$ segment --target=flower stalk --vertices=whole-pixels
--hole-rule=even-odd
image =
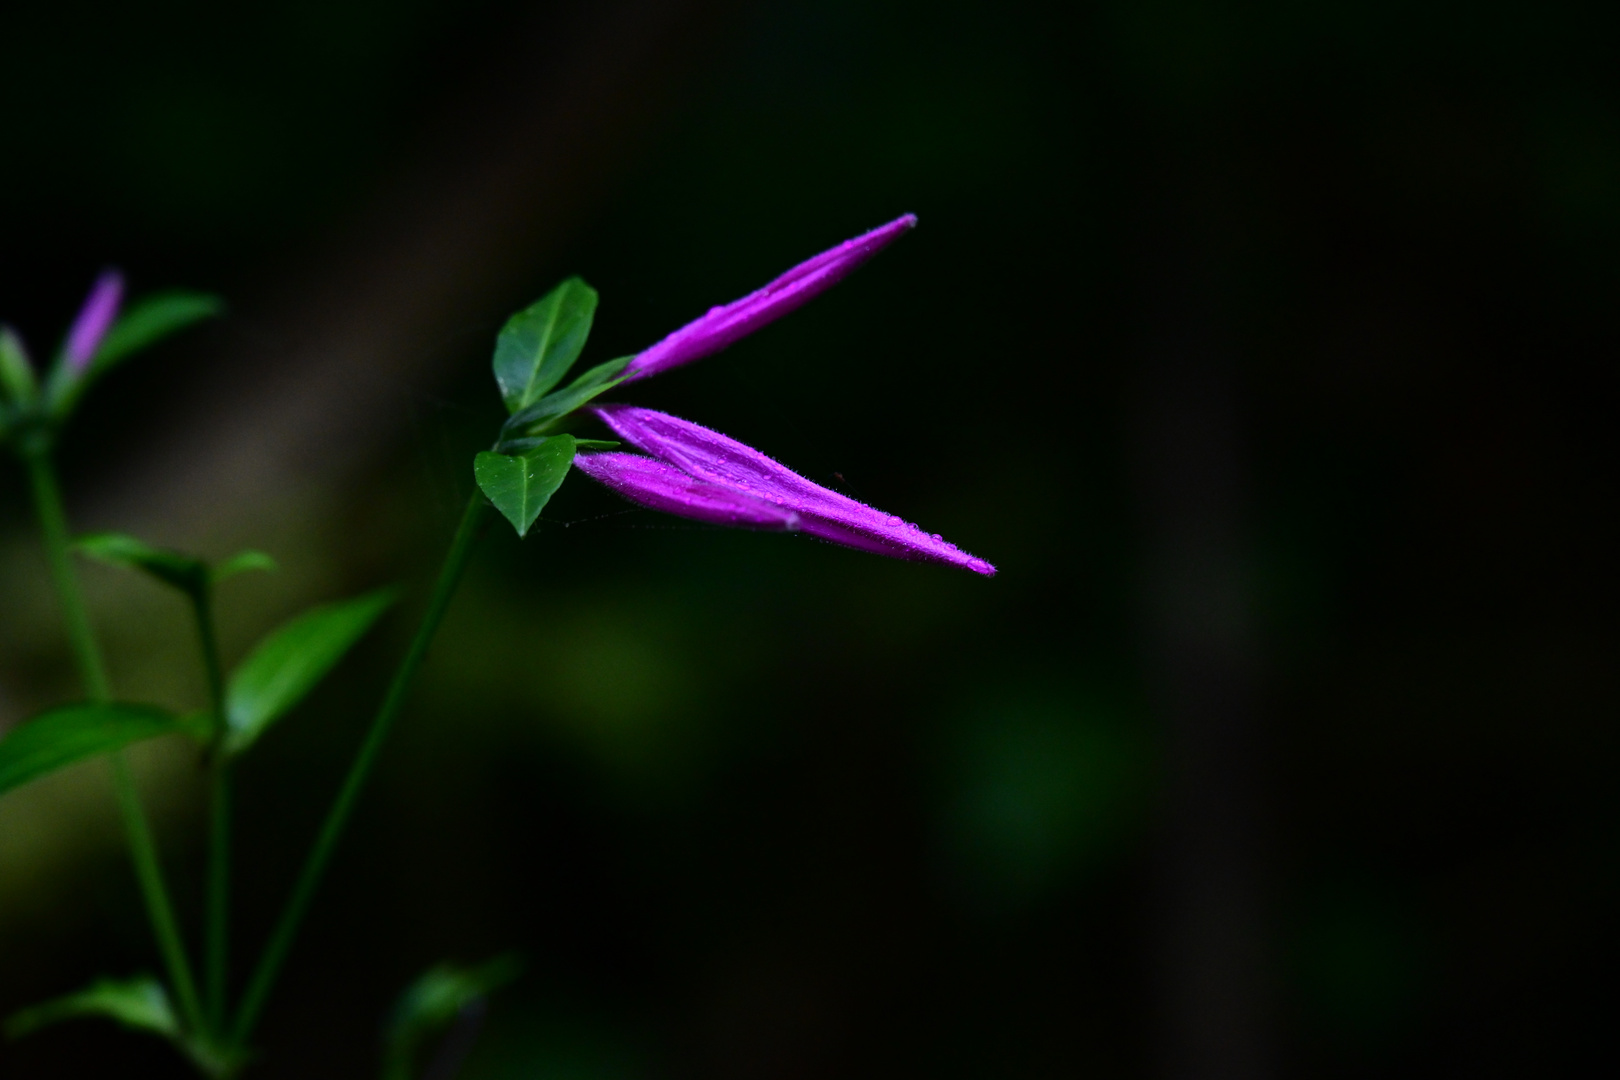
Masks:
[[[230,1032],[231,1043],[241,1047],[249,1039],[355,805],[468,564],[485,519],[487,504],[482,494],[475,492],[465,509],[421,621],[355,759],[307,857],[292,892],[248,984]]]

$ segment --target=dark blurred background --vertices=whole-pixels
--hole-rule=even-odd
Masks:
[[[1615,416],[1620,268],[1620,8],[1567,2],[1055,3],[973,0],[319,0],[252,5],[11,1],[0,15],[0,313],[45,354],[104,264],[123,267],[135,291],[179,284],[223,293],[231,314],[113,376],[76,422],[63,464],[76,527],[121,529],[214,556],[256,545],[284,566],[224,591],[229,656],[308,603],[402,580],[416,597],[257,749],[242,778],[237,969],[257,949],[403,642],[501,411],[487,360],[504,317],[574,271],[603,293],[588,361],[625,354],[846,237],[913,210],[922,226],[837,290],[721,355],[619,395],[713,426],[997,563],[994,581],[784,537],[717,530],[634,510],[575,477],[526,541],[491,530],[265,1020],[255,1076],[368,1076],[384,1015],[403,985],[432,963],[522,952],[528,973],[495,1001],[466,1078],[1546,1076],[1613,1067],[1616,868]],[[0,1011],[155,965],[100,765],[85,765],[0,799]],[[76,692],[18,472],[0,472],[0,727]],[[191,708],[203,700],[184,608],[143,580],[83,569],[121,694]],[[85,1021],[0,1047],[0,1075],[181,1077],[186,1067],[160,1043]],[[200,892],[201,795],[193,752],[154,744],[137,756],[187,916]]]

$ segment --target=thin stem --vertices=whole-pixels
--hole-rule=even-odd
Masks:
[[[304,864],[291,895],[246,989],[231,1034],[236,1046],[245,1043],[253,1029],[375,760],[402,706],[410,686],[452,598],[468,562],[486,509],[483,496],[475,491],[464,512],[422,620]]]
[[[26,460],[37,513],[43,535],[45,553],[63,611],[70,640],[86,692],[91,699],[98,702],[111,701],[111,690],[103,662],[71,564],[69,531],[60,490],[50,463],[43,451],[27,454]]]
[[[190,967],[168,895],[153,839],[126,756],[119,750],[110,755],[115,791],[139,885],[152,929],[187,1022],[197,1031],[206,1031]],[[45,451],[39,449],[25,454],[34,500],[43,536],[43,545],[68,627],[69,636],[88,695],[96,702],[111,701],[110,684],[71,565],[69,531],[60,489]]]
[[[208,1032],[184,945],[167,893],[155,846],[128,762],[122,754],[113,754],[112,760],[117,798],[125,821],[131,853],[151,924],[188,1025],[196,1032]]]
[[[212,781],[210,835],[210,862],[207,904],[206,955],[206,987],[209,1020],[214,1031],[223,1031],[227,1021],[226,992],[228,966],[228,929],[230,862],[231,789],[229,764],[221,753],[211,764]]]
[[[208,763],[211,784],[210,801],[209,862],[206,908],[205,950],[205,987],[208,1016],[212,1030],[222,1031],[226,1022],[226,992],[228,968],[229,887],[230,875],[230,762],[223,745],[226,732],[225,687],[212,609],[212,587],[205,581],[191,594],[214,722],[214,736]]]

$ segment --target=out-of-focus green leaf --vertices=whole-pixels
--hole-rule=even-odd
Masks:
[[[617,385],[624,370],[634,357],[626,356],[609,361],[587,370],[565,389],[549,394],[511,416],[502,429],[503,437],[544,434],[546,427]]]
[[[274,721],[294,707],[347,652],[397,598],[396,590],[388,587],[354,599],[322,605],[292,619],[265,638],[231,675],[226,696],[227,735],[225,746],[228,753],[241,753]]]
[[[568,278],[534,304],[513,316],[499,334],[493,360],[494,373],[508,410],[515,413],[540,399],[565,376],[580,354],[590,332],[598,299],[597,293],[580,278]]]
[[[466,1008],[516,979],[522,970],[521,961],[514,955],[505,955],[473,968],[462,968],[446,964],[437,965],[417,979],[404,993],[395,1008],[385,1033],[384,1080],[409,1080],[417,1054],[424,1044],[444,1031]]]
[[[208,583],[208,569],[202,560],[167,549],[157,548],[129,535],[115,532],[104,532],[85,535],[76,540],[74,546],[78,552],[103,563],[142,571],[189,594],[197,594]]]
[[[476,482],[490,501],[514,527],[520,537],[524,537],[549,499],[561,485],[573,461],[577,441],[570,435],[557,435],[547,439],[536,448],[520,456],[481,451],[475,458],[474,467]]]
[[[215,585],[241,573],[256,570],[272,572],[278,570],[278,565],[272,557],[263,552],[255,550],[245,550],[228,558],[213,568],[211,572],[211,580]]]
[[[180,1039],[180,1026],[163,985],[150,975],[126,979],[100,979],[84,990],[24,1009],[12,1015],[4,1024],[7,1038],[16,1039],[47,1025],[79,1017],[106,1017],[128,1028],[148,1031],[173,1040]]]
[[[55,708],[17,725],[0,738],[0,794],[73,763],[122,748],[135,742],[163,735],[192,732],[189,727],[180,723],[169,711],[153,706],[119,703],[82,703]]]
[[[33,401],[37,393],[36,377],[22,342],[10,327],[0,325],[0,391],[9,401],[18,405],[27,405]]]
[[[91,370],[97,373],[104,371],[130,355],[194,323],[219,314],[223,311],[223,301],[214,295],[182,290],[173,290],[147,296],[130,306],[111,327],[91,361]]]

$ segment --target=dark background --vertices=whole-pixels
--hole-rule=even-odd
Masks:
[[[996,579],[879,559],[800,538],[722,531],[632,510],[575,476],[526,542],[491,530],[266,1017],[255,1076],[368,1076],[390,1001],[429,964],[521,951],[528,974],[496,1000],[467,1078],[1548,1076],[1613,1068],[1616,866],[1615,404],[1620,245],[1620,8],[1555,2],[1097,3],[866,0],[84,4],[11,0],[0,17],[0,314],[46,354],[101,266],[121,265],[136,291],[179,284],[223,293],[232,314],[114,375],[75,423],[63,463],[76,527],[122,529],[215,556],[257,545],[284,565],[224,593],[229,656],[306,604],[399,579],[415,598],[257,749],[242,778],[237,970],[257,948],[404,640],[500,412],[487,361],[503,318],[573,271],[603,293],[588,361],[626,354],[847,236],[913,210],[921,227],[835,291],[723,354],[618,395],[711,425],[997,563]],[[0,799],[0,1011],[154,965],[100,766],[84,766]],[[0,727],[76,692],[18,472],[0,474]],[[192,708],[203,700],[183,608],[144,582],[83,570],[121,694]],[[0,1076],[185,1075],[165,1045],[89,1021],[0,1047]],[[156,745],[137,757],[188,918],[200,893],[200,790],[190,752]]]

